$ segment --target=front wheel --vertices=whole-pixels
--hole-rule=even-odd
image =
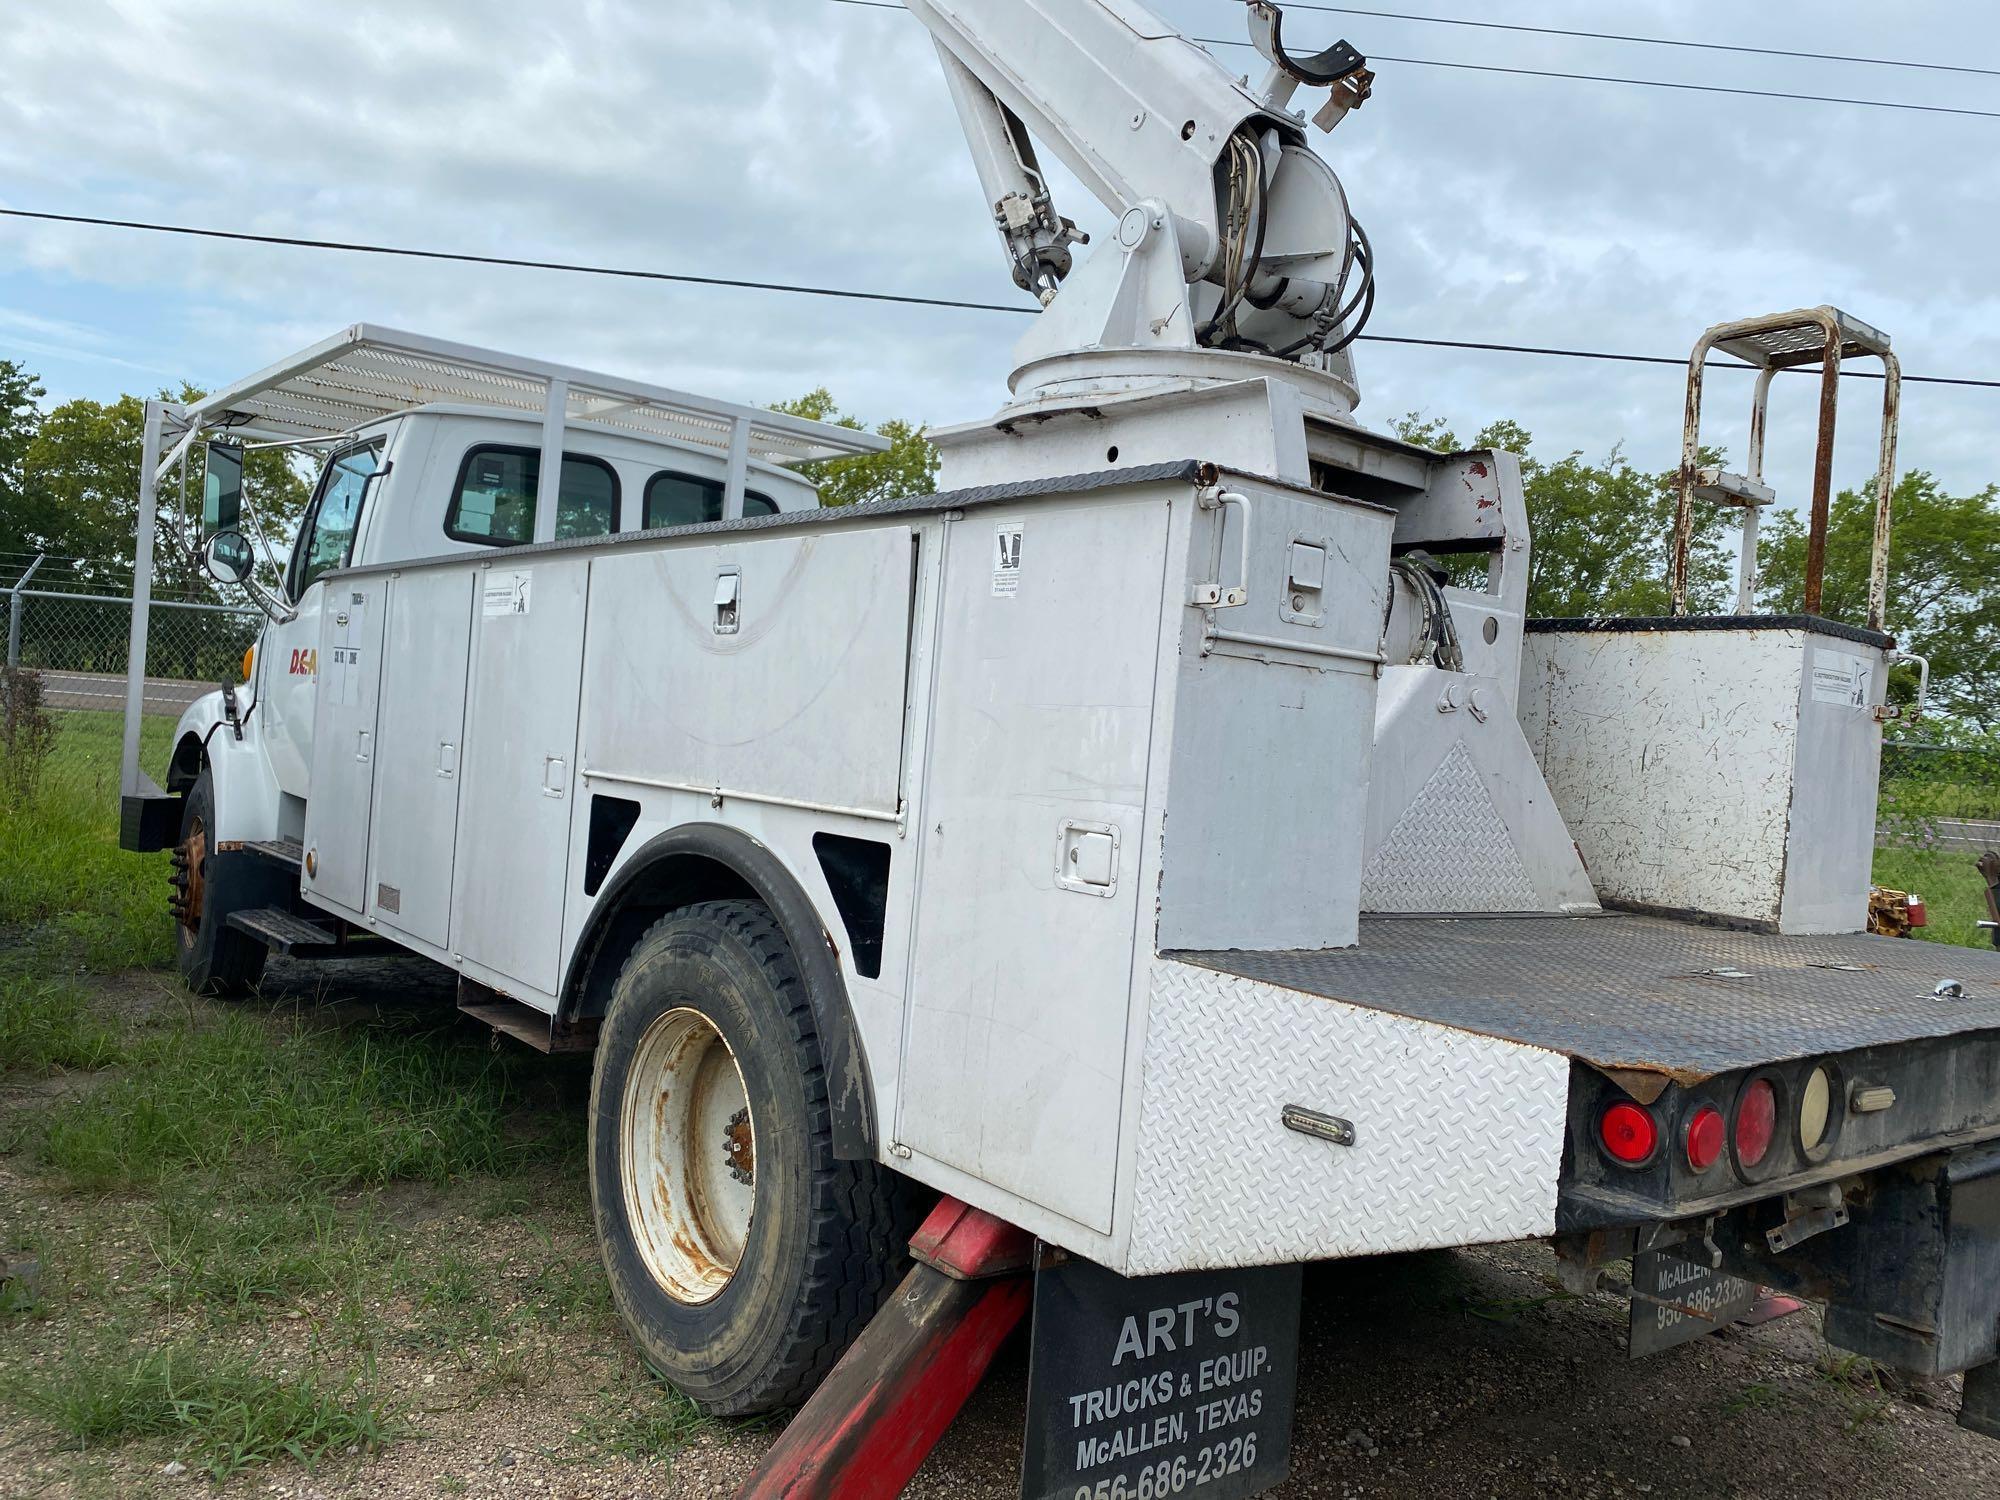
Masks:
[[[227,926],[230,913],[210,882],[216,856],[212,831],[215,826],[214,794],[211,770],[204,767],[185,799],[180,842],[172,852],[172,910],[176,923],[178,966],[185,984],[196,993],[214,996],[241,995],[254,987],[262,973],[267,951],[260,942]]]
[[[589,1158],[595,1216],[615,1304],[647,1361],[706,1411],[727,1416],[759,1413],[801,1404],[896,1284],[914,1224],[912,1193],[902,1179],[875,1163],[835,1160],[822,1055],[803,983],[778,923],[760,903],[728,900],[690,907],[663,917],[641,939],[621,971],[599,1033],[592,1089]]]

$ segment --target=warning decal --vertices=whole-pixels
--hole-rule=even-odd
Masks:
[[[485,617],[516,615],[525,616],[531,612],[532,570],[515,570],[503,571],[495,569],[486,574],[482,592],[482,611]]]
[[[1024,521],[1014,520],[996,524],[996,539],[991,593],[996,597],[1013,597],[1018,593],[1024,528]]]
[[[1842,653],[1816,648],[1812,655],[1811,688],[1813,702],[1837,704],[1848,707],[1864,708],[1869,705],[1869,670],[1861,659]]]

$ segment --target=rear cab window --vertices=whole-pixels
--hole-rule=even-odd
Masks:
[[[648,529],[718,522],[723,518],[724,485],[721,481],[675,471],[660,471],[650,478],[645,489],[641,525]],[[779,508],[771,498],[761,492],[745,490],[743,515],[750,517],[776,514]]]
[[[458,541],[497,546],[523,545],[534,541],[540,457],[539,448],[482,443],[468,450],[460,465],[445,520],[445,534]],[[554,534],[557,540],[609,535],[615,532],[619,489],[616,473],[608,462],[592,456],[564,453]]]

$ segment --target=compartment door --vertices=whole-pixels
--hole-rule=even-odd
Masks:
[[[381,926],[441,949],[448,943],[453,862],[464,739],[463,734],[475,574],[461,567],[402,574],[390,580],[385,635],[375,802],[366,912]]]
[[[452,877],[452,950],[524,986],[514,997],[551,1005],[560,978],[561,942],[573,793],[588,561],[536,559],[512,567],[501,561],[479,571],[460,799],[459,833]]]
[[[310,795],[304,826],[304,844],[310,856],[300,874],[303,892],[355,916],[363,912],[371,807],[377,751],[377,715],[387,578],[366,575],[356,581],[334,580],[324,586],[313,723]]]
[[[1169,507],[1157,490],[1150,499],[1038,504],[1015,518],[985,510],[950,528],[940,600],[939,658],[921,823],[922,858],[896,1140],[1102,1233],[1111,1228],[1132,967],[1142,894],[1139,873]]]

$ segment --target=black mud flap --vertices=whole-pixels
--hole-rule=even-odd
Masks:
[[[1288,1477],[1296,1379],[1302,1270],[1298,1265],[1126,1278],[1083,1260],[1065,1260],[1037,1270],[1023,1485],[1024,1500],[1127,1500],[1140,1495],[1199,1495],[1204,1500],[1237,1500],[1262,1493]]]
[[[2000,1355],[2000,1141],[1900,1163],[1871,1174],[1845,1200],[1850,1221],[1780,1253],[1769,1250],[1765,1236],[1782,1212],[1778,1205],[1757,1205],[1737,1222],[1738,1235],[1719,1235],[1731,1271],[1826,1303],[1825,1330],[1830,1343],[1905,1371],[1933,1377],[1988,1366]],[[1964,1079],[1960,1087],[1989,1090],[1992,1083]]]
[[[150,853],[173,847],[179,840],[183,814],[184,798],[179,794],[157,794],[121,797],[119,847],[130,852]]]
[[[1757,1284],[1685,1258],[1671,1249],[1642,1252],[1634,1256],[1628,1348],[1634,1360],[1686,1343],[1734,1323],[1750,1311],[1760,1293]]]
[[[1968,1371],[1965,1376],[1962,1406],[1958,1420],[1960,1426],[1991,1439],[2000,1440],[2000,1361],[1993,1361]]]

